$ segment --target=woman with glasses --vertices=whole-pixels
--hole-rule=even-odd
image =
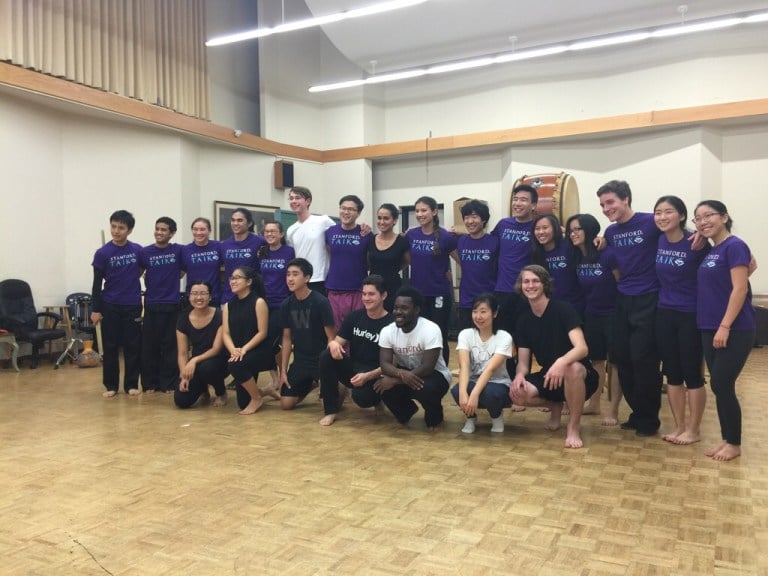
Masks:
[[[257,385],[258,374],[262,371],[268,371],[276,368],[273,347],[268,338],[269,311],[265,297],[263,280],[251,267],[243,266],[234,269],[228,283],[234,297],[223,307],[223,343],[229,353],[228,368],[236,382],[237,400],[241,415],[250,415],[262,408],[263,400],[262,395]]]
[[[531,263],[540,265],[549,271],[554,285],[553,299],[562,300],[570,303],[582,317],[585,307],[584,296],[576,276],[574,263],[569,260],[569,244],[564,241],[560,222],[553,214],[543,214],[536,217],[533,221],[533,238]]]
[[[656,332],[657,346],[662,363],[662,371],[668,381],[667,396],[675,424],[675,430],[661,437],[666,441],[683,446],[700,441],[700,426],[706,403],[706,392],[702,370],[703,354],[700,336],[696,325],[697,271],[709,248],[695,250],[692,245],[692,233],[684,228],[688,215],[686,206],[680,198],[667,195],[658,199],[654,207],[654,220],[657,227],[662,233],[658,240],[656,259],[656,271],[660,284],[656,321]],[[686,421],[686,398],[690,416]]]
[[[697,205],[693,220],[700,234],[714,245],[698,268],[697,323],[701,333],[704,355],[710,375],[711,388],[715,396],[722,437],[722,441],[706,451],[705,455],[719,461],[729,461],[741,455],[741,408],[735,391],[736,381],[747,359],[754,342],[756,323],[754,310],[751,301],[751,290],[748,278],[750,267],[753,263],[750,249],[741,239],[731,234],[733,221],[723,203],[716,200],[704,200]]]
[[[266,244],[260,248],[258,255],[260,271],[264,284],[267,304],[269,309],[269,340],[273,345],[276,356],[276,363],[279,363],[279,351],[282,334],[282,329],[279,312],[281,304],[291,295],[286,283],[287,263],[295,258],[294,248],[286,245],[282,222],[267,222],[264,227],[264,233]],[[279,400],[280,379],[276,368],[270,371],[271,377],[270,387],[262,393]]]
[[[457,239],[456,235],[439,226],[438,205],[434,198],[423,196],[415,202],[415,217],[420,227],[409,229],[406,233],[410,248],[411,260],[410,274],[411,285],[424,295],[424,307],[420,310],[422,316],[436,323],[440,327],[443,337],[442,355],[447,365],[450,353],[447,338],[451,314],[452,296],[450,257],[456,258]]]
[[[174,394],[175,405],[180,408],[190,408],[201,399],[204,404],[210,400],[209,385],[214,387],[215,397],[211,405],[221,407],[227,404],[227,395],[224,382],[227,372],[227,363],[222,342],[222,313],[220,308],[211,305],[212,285],[204,280],[191,280],[189,284],[189,299],[191,308],[189,312],[181,314],[177,322],[176,334],[178,349],[178,362],[180,378]]]
[[[601,414],[600,401],[607,374],[607,364],[610,360],[610,344],[613,338],[617,290],[611,251],[607,249],[601,252],[595,247],[595,240],[602,227],[592,214],[575,214],[567,220],[566,227],[568,242],[570,248],[569,259],[575,267],[576,277],[585,299],[584,318],[584,334],[589,350],[589,357],[600,378],[597,391],[592,395],[584,413]],[[610,384],[610,404],[608,414],[602,418],[602,426],[618,426],[618,413],[622,392],[615,369]]]

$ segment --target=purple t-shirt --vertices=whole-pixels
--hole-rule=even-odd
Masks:
[[[659,237],[656,255],[656,271],[660,285],[658,303],[658,308],[691,313],[696,312],[698,267],[708,252],[708,246],[701,250],[692,250],[690,238],[693,233],[686,231],[683,238],[677,242],[671,244],[664,233]]]
[[[101,297],[102,301],[106,303],[120,305],[141,305],[141,286],[140,282],[141,268],[139,264],[139,257],[141,249],[141,245],[129,241],[123,246],[118,246],[111,242],[106,244],[96,251],[93,261],[92,266],[104,275],[104,285]]]
[[[546,266],[552,278],[554,286],[553,293],[553,298],[568,302],[579,312],[583,311],[585,307],[585,302],[583,293],[578,281],[574,264],[569,261],[568,253],[570,249],[567,241],[563,241],[550,252],[545,252],[545,258]]]
[[[180,300],[181,258],[181,248],[179,244],[172,243],[161,249],[154,244],[142,248],[139,261],[141,266],[145,271],[145,285],[146,291],[144,301],[145,305],[160,304],[178,304]]]
[[[260,271],[265,285],[266,299],[269,309],[279,308],[285,300],[291,294],[286,283],[286,268],[289,261],[295,258],[295,253],[294,248],[286,245],[282,245],[276,250],[267,249],[267,256],[260,259]]]
[[[735,236],[730,236],[718,245],[713,247],[704,259],[698,269],[697,325],[700,330],[717,330],[723,319],[733,287],[731,279],[731,269],[740,266],[748,267],[751,260],[751,253],[747,245],[739,238]],[[752,292],[750,286],[743,306],[730,328],[731,330],[754,331],[756,326],[754,309],[751,302]]]
[[[206,245],[201,246],[193,242],[182,247],[182,268],[186,273],[186,293],[189,293],[191,282],[202,280],[208,282],[212,288],[211,301],[220,302],[222,289],[220,271],[222,263],[221,250],[221,242],[210,239]]]
[[[237,267],[242,266],[248,266],[258,271],[259,269],[257,252],[261,246],[266,243],[262,236],[251,233],[246,238],[241,241],[235,241],[234,235],[221,242],[221,255],[223,260],[225,272],[225,278],[222,293],[222,304],[227,302],[232,298],[232,294],[229,284],[228,278]]]
[[[499,292],[515,293],[515,283],[522,268],[531,263],[531,245],[533,230],[532,221],[524,222],[519,222],[513,217],[500,220],[491,233],[499,238],[498,274],[495,290]]]
[[[585,296],[585,313],[594,316],[611,316],[615,313],[616,307],[617,285],[612,271],[614,267],[610,247],[599,254],[598,260],[594,263],[583,262],[577,265],[576,270],[577,279]]]
[[[325,280],[326,289],[345,291],[361,291],[362,282],[367,275],[367,253],[369,244],[373,236],[369,234],[362,237],[360,225],[348,230],[343,229],[341,224],[337,224],[325,230],[325,242],[329,252],[330,260],[329,268]]]
[[[493,292],[496,282],[498,251],[499,241],[498,237],[485,233],[481,238],[475,239],[468,235],[461,236],[457,243],[457,250],[461,265],[460,293],[459,306],[463,308],[471,308],[474,298],[484,292]]]
[[[618,284],[619,293],[630,296],[637,296],[657,292],[659,288],[655,267],[655,259],[658,242],[658,237],[662,234],[655,224],[653,214],[637,212],[624,224],[614,223],[606,228],[605,236],[608,246],[613,247],[617,267],[620,272],[620,278]]]
[[[409,241],[411,256],[411,285],[428,297],[447,296],[451,295],[451,283],[448,277],[448,272],[450,268],[450,254],[457,248],[457,236],[440,227],[438,244],[439,254],[435,255],[434,251],[435,241],[434,234],[424,234],[419,226],[406,231],[406,237]]]

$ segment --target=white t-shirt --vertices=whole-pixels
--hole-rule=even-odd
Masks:
[[[325,231],[336,224],[328,215],[311,215],[303,222],[297,221],[288,228],[286,235],[286,241],[288,245],[293,247],[296,257],[304,258],[312,264],[313,270],[312,282],[318,282],[325,281],[328,268],[328,255],[325,242]]]
[[[438,325],[420,316],[416,325],[411,332],[406,333],[393,322],[382,329],[379,339],[379,347],[393,350],[395,365],[411,370],[421,366],[423,355],[426,350],[438,349],[442,350],[442,334]],[[452,375],[445,362],[441,352],[435,366],[435,370],[441,373],[449,384],[452,379]]]
[[[466,328],[459,333],[456,350],[467,350],[470,355],[470,381],[476,381],[485,369],[494,354],[500,354],[511,359],[513,343],[512,336],[504,330],[499,330],[486,341],[482,341],[476,328]],[[510,386],[510,378],[504,361],[492,375],[489,382]]]

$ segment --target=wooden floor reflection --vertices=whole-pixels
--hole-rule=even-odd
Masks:
[[[400,427],[389,414],[346,406],[332,428],[318,426],[321,410],[315,393],[294,413],[281,412],[271,400],[256,416],[238,417],[236,407],[175,410],[168,395],[101,399],[100,372],[66,365],[56,372],[45,362],[37,371],[0,372],[0,574],[154,575],[267,574],[296,575],[693,575],[768,574],[768,441],[766,380],[768,349],[755,349],[738,385],[744,416],[744,456],[727,464],[703,457],[702,450],[719,439],[713,396],[709,394],[702,444],[675,447],[657,438],[638,439],[630,432],[600,426],[600,417],[584,417],[584,450],[564,450],[564,430],[549,433],[543,426],[547,416],[535,410],[505,415],[506,433],[491,437],[486,413],[473,436],[459,433],[464,418],[446,395],[446,424],[438,434],[427,434],[420,412],[408,427]],[[671,424],[666,403],[662,410],[664,430]]]

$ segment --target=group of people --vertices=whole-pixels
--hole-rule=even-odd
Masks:
[[[257,412],[268,394],[286,410],[295,407],[319,381],[324,414],[320,424],[333,424],[348,389],[359,407],[387,408],[404,424],[423,406],[427,428],[434,429],[443,421],[442,399],[450,387],[448,332],[453,303],[451,257],[460,269],[458,312],[459,379],[451,393],[467,419],[461,431],[474,433],[478,409],[489,410],[492,432],[502,432],[504,407],[545,406],[550,412],[547,428],[558,429],[562,413],[570,412],[565,445],[574,449],[583,445],[579,428],[582,413],[598,413],[608,362],[616,366],[610,408],[602,423],[616,426],[622,392],[632,414],[621,426],[645,437],[658,433],[663,372],[675,427],[662,438],[677,445],[698,442],[706,398],[701,362],[706,360],[718,408],[723,440],[706,453],[717,460],[729,460],[740,455],[741,417],[734,384],[753,344],[755,323],[748,278],[755,264],[747,245],[731,233],[732,219],[721,201],[700,201],[694,212],[695,232],[686,229],[687,206],[676,196],[662,196],[651,213],[634,212],[629,184],[612,180],[596,191],[603,213],[612,223],[600,237],[600,224],[590,214],[576,214],[562,224],[551,214],[536,215],[537,189],[520,185],[512,191],[511,214],[487,232],[490,214],[487,204],[472,199],[460,209],[467,234],[458,234],[439,225],[437,201],[424,195],[414,203],[417,226],[400,235],[396,230],[400,211],[393,204],[383,204],[376,213],[377,234],[357,221],[365,205],[356,195],[340,198],[338,221],[310,212],[312,193],[300,185],[289,190],[289,204],[298,220],[285,231],[279,222],[266,223],[263,237],[253,233],[253,218],[245,207],[234,210],[231,219],[232,237],[220,242],[210,239],[210,221],[200,217],[191,224],[194,241],[184,247],[170,243],[177,226],[170,217],[157,219],[154,244],[143,248],[127,240],[135,221],[125,210],[110,217],[112,240],[94,255],[93,322],[102,322],[105,396],[115,396],[119,386],[118,348],[125,352],[125,392],[138,395],[139,373],[144,391],[171,391],[179,408],[209,399],[209,385],[214,387],[214,406],[226,403],[225,375],[233,376],[242,415]],[[188,307],[179,315],[179,281],[185,273]],[[258,373],[271,370],[271,383],[263,390],[257,386]],[[145,279],[143,327],[140,282]],[[541,370],[531,373],[534,357]],[[411,271],[406,284],[402,271]]]

